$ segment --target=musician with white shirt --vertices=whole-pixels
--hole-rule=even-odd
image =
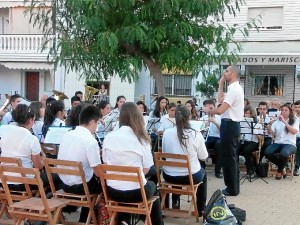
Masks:
[[[259,144],[259,142],[262,138],[263,131],[260,123],[258,123],[257,117],[256,113],[254,109],[251,105],[247,105],[244,110],[245,124],[249,131],[249,132],[240,134],[242,137],[239,146],[238,150],[239,154],[245,156],[245,161],[247,174],[251,179],[251,176],[254,176],[254,162],[253,158],[252,153],[258,150]],[[249,122],[246,118],[252,118],[253,121]]]
[[[288,157],[292,154],[296,153],[296,136],[299,131],[299,121],[295,116],[290,106],[286,104],[281,106],[281,114],[277,120],[271,121],[268,128],[268,132],[276,137],[275,138],[274,143],[267,148],[265,154],[266,158],[276,165],[278,169],[277,170],[276,179],[278,180],[282,178],[286,178],[286,173],[285,166],[288,161]],[[278,155],[274,154],[278,153]]]
[[[207,149],[214,149],[215,165],[215,176],[218,178],[223,178],[223,174],[221,172],[222,165],[220,164],[222,163],[221,158],[221,149],[220,134],[221,116],[216,114],[214,115],[205,115],[199,120],[201,121],[205,121],[203,122],[208,123],[208,130],[206,140],[205,142]],[[210,109],[214,109],[215,107],[215,102],[213,99],[209,99],[204,102],[204,108]]]
[[[168,114],[166,114],[163,116],[162,116],[160,121],[161,121],[160,125],[158,129],[158,132],[161,136],[165,130],[171,128],[175,127],[176,123],[175,118],[176,104],[172,102],[168,106]]]

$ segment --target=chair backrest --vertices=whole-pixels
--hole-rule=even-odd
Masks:
[[[52,193],[54,193],[57,191],[54,184],[51,174],[72,175],[81,177],[83,186],[84,188],[85,194],[88,198],[90,195],[89,190],[86,181],[85,174],[83,168],[82,163],[77,161],[62,160],[56,159],[47,158],[45,159],[44,160],[44,164],[45,168],[49,181]]]
[[[43,183],[40,177],[40,173],[38,169],[36,168],[28,168],[13,166],[0,165],[0,176],[5,193],[7,197],[8,204],[11,205],[13,204],[13,199],[12,199],[10,190],[8,186],[8,182],[13,182],[17,183],[24,184],[28,197],[32,197],[34,193],[33,192],[29,185],[33,185],[37,187],[45,208],[45,213],[49,215],[50,217],[51,213],[46,196],[43,186]],[[20,175],[18,176],[14,175],[16,174]]]
[[[139,183],[142,197],[145,209],[148,210],[147,198],[145,193],[142,174],[141,169],[138,167],[119,166],[102,164],[97,166],[97,170],[99,171],[101,183],[106,202],[110,201],[110,199],[107,193],[106,181],[109,180],[116,180],[121,181],[134,182]]]
[[[178,154],[167,153],[163,153],[155,152],[154,155],[154,159],[155,163],[158,182],[161,183],[161,175],[160,177],[161,168],[163,169],[164,166],[180,168],[185,168],[188,170],[190,185],[194,185],[191,170],[190,163],[190,159],[188,155]]]
[[[21,159],[12,157],[0,157],[0,163],[2,163],[6,165],[17,166],[22,167],[22,163]]]

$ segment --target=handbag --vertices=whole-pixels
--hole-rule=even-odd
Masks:
[[[97,225],[108,225],[110,222],[110,218],[109,213],[107,209],[105,199],[103,194],[100,194],[95,205],[95,212],[97,219]]]

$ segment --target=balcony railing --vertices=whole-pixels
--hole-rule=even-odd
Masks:
[[[44,53],[42,54],[48,53],[48,51],[53,42],[51,41],[48,42],[45,47],[44,52],[41,52],[43,43],[45,37],[42,35],[13,35],[9,34],[11,35],[0,35],[0,54],[3,53],[18,53],[22,54],[27,53]]]

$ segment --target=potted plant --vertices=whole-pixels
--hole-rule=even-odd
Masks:
[[[204,80],[205,81],[201,82],[197,81],[195,88],[196,91],[200,92],[202,96],[204,96],[208,98],[212,98],[214,94],[218,90],[219,70],[214,70],[203,74]]]

